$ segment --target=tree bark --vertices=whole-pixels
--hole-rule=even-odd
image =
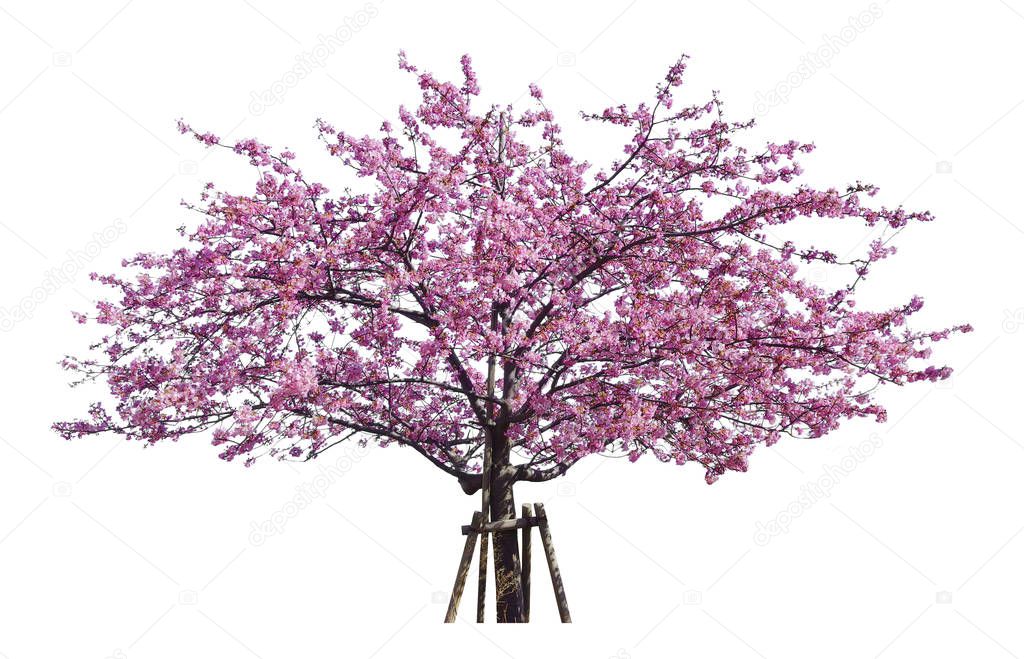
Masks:
[[[524,621],[524,613],[520,555],[517,531],[511,531],[495,533],[493,547],[497,623],[515,623]],[[490,502],[490,513],[492,521],[515,519],[516,513],[513,491],[516,471],[509,463],[510,452],[508,444],[499,434],[495,432],[491,473]]]

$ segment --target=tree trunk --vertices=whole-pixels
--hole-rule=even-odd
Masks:
[[[493,546],[497,623],[512,623],[523,622],[523,595],[521,577],[521,566],[517,532],[514,530],[505,532],[495,533]],[[492,521],[514,519],[516,514],[513,490],[515,472],[509,463],[509,452],[507,444],[499,440],[494,447],[490,496],[490,513]]]

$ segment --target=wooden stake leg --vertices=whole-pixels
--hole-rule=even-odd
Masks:
[[[471,561],[477,540],[477,533],[469,533],[466,538],[463,554],[460,562],[451,597],[445,619],[445,623],[452,623],[456,621],[458,606],[462,596]],[[472,524],[478,528],[482,523],[482,514],[478,511],[473,514]]]
[[[562,623],[571,623],[571,619],[560,572],[555,554],[549,526],[543,504],[536,503],[536,516],[540,518],[541,522],[539,526],[541,539],[550,573],[560,617]]]
[[[528,623],[530,618],[531,559],[531,546],[532,542],[530,525],[522,528],[522,583],[523,605],[523,621]],[[522,504],[522,518],[526,519],[533,516],[532,509],[529,504]]]
[[[479,570],[477,596],[477,622],[481,623],[485,622],[486,591],[489,533],[484,532],[481,536],[480,541]]]

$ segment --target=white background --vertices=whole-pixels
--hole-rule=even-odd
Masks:
[[[373,16],[324,63],[259,115],[250,112],[251,95],[279,82],[298,57],[366,7],[354,2],[50,2],[4,0],[0,5],[0,279],[2,287],[0,476],[0,655],[12,659],[75,657],[342,657],[479,656],[546,657],[989,657],[1024,656],[1022,619],[1024,454],[1019,423],[1023,312],[1019,155],[1024,134],[1024,2],[931,3],[894,0],[844,44],[834,40],[867,2],[631,2],[375,2]],[[111,437],[65,443],[47,428],[53,420],[77,415],[99,391],[70,390],[56,362],[65,352],[81,352],[90,337],[69,316],[103,292],[85,273],[114,270],[122,257],[176,245],[176,226],[196,220],[176,204],[211,178],[244,193],[254,172],[238,157],[211,155],[173,130],[180,115],[201,129],[292,147],[310,177],[332,185],[337,169],[314,140],[313,120],[320,115],[352,133],[370,132],[416,95],[414,81],[396,69],[396,52],[404,47],[415,64],[455,78],[461,53],[473,55],[486,102],[513,102],[536,80],[565,127],[568,146],[599,165],[615,155],[622,134],[598,136],[581,129],[576,111],[644,100],[679,52],[692,55],[685,98],[696,100],[719,88],[733,119],[752,117],[758,95],[789,79],[786,102],[761,110],[751,147],[766,138],[814,141],[819,149],[804,161],[812,183],[842,185],[861,178],[881,185],[880,202],[933,210],[938,220],[900,234],[900,254],[876,269],[864,292],[869,303],[926,297],[918,323],[935,327],[970,321],[977,331],[938,345],[937,358],[957,370],[949,383],[882,389],[891,414],[888,424],[852,423],[823,440],[789,440],[755,453],[749,474],[730,473],[708,488],[698,468],[588,457],[560,483],[519,486],[518,501],[546,501],[575,625],[560,625],[538,553],[531,626],[473,625],[475,588],[467,588],[459,625],[440,624],[461,548],[460,529],[478,503],[414,453],[397,448],[325,455],[319,464],[224,464],[204,437],[145,449]],[[298,512],[287,505],[327,467],[338,469],[324,495]],[[831,65],[798,71],[802,56],[820,48],[832,53]],[[252,543],[252,524],[276,519],[281,532]],[[126,230],[97,249],[96,234],[121,219]],[[50,270],[63,267],[75,276],[46,290]],[[811,483],[826,484],[830,495],[799,499]],[[775,520],[787,532],[757,536],[759,525]],[[875,447],[870,457],[850,457],[857,447]],[[10,322],[18,308],[31,318]]]

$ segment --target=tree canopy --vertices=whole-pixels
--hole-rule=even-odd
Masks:
[[[470,489],[481,470],[484,430],[500,434],[514,451],[516,480],[556,478],[585,455],[608,452],[703,466],[709,484],[728,470],[745,471],[752,450],[787,435],[820,437],[850,417],[886,418],[876,396],[879,386],[945,378],[951,369],[928,364],[932,343],[970,326],[914,331],[906,322],[923,304],[917,296],[893,308],[866,311],[855,303],[856,289],[875,263],[895,252],[887,239],[907,224],[932,220],[930,213],[870,205],[877,188],[864,182],[819,190],[796,182],[812,145],[789,141],[749,149],[735,142],[754,123],[726,121],[718,94],[693,105],[676,101],[687,59],[672,64],[649,102],[580,115],[626,135],[623,152],[599,170],[571,155],[538,87],[531,85],[529,109],[479,104],[480,89],[468,55],[462,59],[462,81],[444,81],[410,64],[402,53],[399,67],[416,78],[423,97],[416,108],[399,107],[396,123],[384,122],[377,136],[353,136],[321,120],[316,128],[329,153],[357,176],[361,189],[332,192],[294,167],[295,155],[252,140],[228,141],[178,122],[180,130],[212,148],[232,149],[258,170],[254,189],[238,195],[209,185],[192,208],[203,216],[181,249],[126,258],[123,272],[95,276],[116,293],[78,321],[100,323],[105,334],[87,358],[67,357],[64,367],[106,383],[116,405],[93,404],[87,418],[53,424],[67,438],[110,431],[151,444],[209,430],[222,458],[308,460],[345,441],[409,446]],[[776,228],[801,218],[889,228],[859,256],[844,260],[828,250],[773,238]],[[801,276],[806,263],[836,270],[844,283],[828,288]],[[497,371],[488,388],[488,359]]]

